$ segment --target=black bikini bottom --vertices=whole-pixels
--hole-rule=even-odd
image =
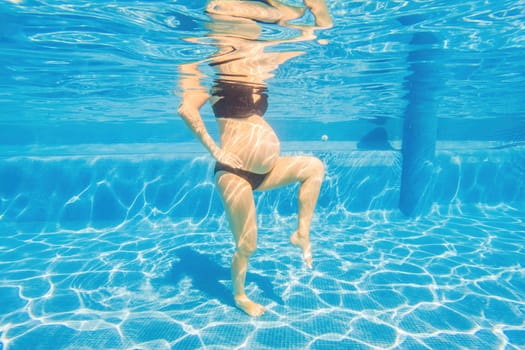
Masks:
[[[269,173],[264,174],[260,174],[254,173],[240,169],[233,168],[224,164],[218,162],[215,164],[214,175],[219,171],[225,171],[236,175],[246,180],[251,186],[252,190],[256,190],[261,184],[265,179]]]

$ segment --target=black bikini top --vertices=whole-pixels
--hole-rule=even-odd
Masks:
[[[263,116],[266,111],[268,106],[268,101],[267,88],[263,85],[258,85],[229,80],[217,79],[211,90],[212,100],[212,108],[216,118],[246,118],[255,115]]]

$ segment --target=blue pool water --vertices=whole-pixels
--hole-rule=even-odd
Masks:
[[[264,317],[252,319],[233,306],[229,266],[235,246],[212,180],[213,162],[175,114],[181,98],[173,93],[178,81],[177,65],[204,58],[214,49],[181,39],[205,34],[204,0],[187,1],[124,1],[120,2],[6,1],[0,3],[0,104],[0,349],[525,349],[525,189],[525,1],[327,1],[335,26],[318,34],[328,45],[316,41],[288,44],[281,49],[308,52],[282,65],[268,82],[270,105],[266,117],[281,139],[283,154],[315,154],[325,163],[326,173],[312,227],[314,270],[307,270],[287,238],[296,226],[297,186],[256,194],[259,229],[258,249],[251,259],[247,280],[247,294],[268,308]],[[206,105],[202,115],[213,136],[217,135],[211,110]],[[264,35],[285,39],[289,32],[268,26]]]

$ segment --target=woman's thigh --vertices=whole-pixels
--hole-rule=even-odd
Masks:
[[[223,171],[219,171],[215,176],[218,193],[222,200],[226,214],[230,224],[231,229],[236,241],[237,247],[242,247],[249,250],[255,249],[257,235],[255,206],[252,188],[248,182],[242,178],[234,174]]]
[[[316,157],[312,156],[288,156],[286,157],[280,157],[271,171],[270,171],[265,179],[257,189],[260,191],[265,191],[288,185],[292,183],[305,181],[307,179],[312,176],[318,176],[322,178],[324,171],[323,163]]]

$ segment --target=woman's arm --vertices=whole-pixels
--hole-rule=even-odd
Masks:
[[[209,95],[205,88],[201,85],[200,80],[203,75],[198,68],[198,62],[193,62],[179,65],[180,77],[180,87],[182,91],[182,100],[178,109],[178,113],[192,132],[205,147],[215,159],[222,163],[226,164],[235,168],[240,168],[243,164],[238,157],[219,148],[208,132],[203,121],[199,110],[205,102],[209,99]]]
[[[179,67],[180,77],[180,87],[182,91],[182,100],[178,110],[179,114],[193,133],[212,155],[217,152],[217,146],[215,142],[209,134],[202,119],[199,111],[202,105],[209,99],[209,95],[205,89],[200,83],[202,74],[198,69],[198,63],[192,61],[191,63],[183,64]]]
[[[330,28],[333,26],[333,22],[328,10],[327,6],[324,0],[304,0],[304,4],[310,9],[315,18],[316,25],[320,27],[326,28]]]

